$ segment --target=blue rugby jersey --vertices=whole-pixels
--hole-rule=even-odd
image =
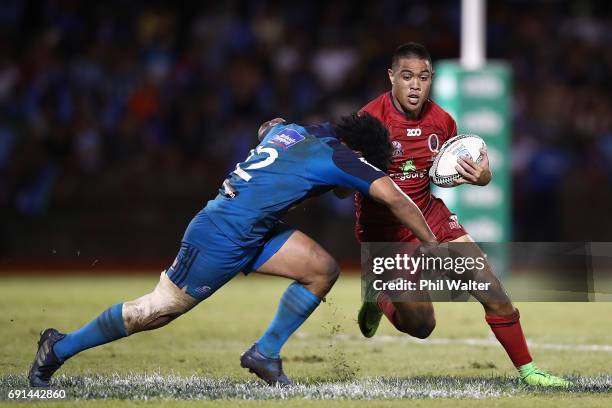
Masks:
[[[363,194],[369,195],[369,188],[372,182],[387,175],[359,156],[338,140],[330,124],[307,126],[282,123],[271,128],[258,146],[251,150],[246,160],[238,164],[223,183],[216,198],[208,202],[203,210],[217,227],[232,241],[241,246],[253,246],[262,244],[266,235],[279,221],[278,217],[300,202],[310,197],[320,195],[338,186],[357,190]]]

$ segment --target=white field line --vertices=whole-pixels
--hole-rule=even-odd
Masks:
[[[225,399],[258,400],[306,399],[315,400],[348,399],[423,399],[446,398],[474,398],[478,399],[510,397],[520,392],[507,378],[489,379],[469,379],[462,381],[452,378],[435,379],[369,378],[343,381],[302,384],[298,383],[288,388],[269,387],[257,380],[239,381],[192,376],[184,377],[173,375],[147,374],[117,375],[101,376],[68,377],[61,375],[55,379],[57,388],[66,390],[67,399],[95,399],[144,400],[155,398],[182,400],[200,399],[213,400]],[[0,377],[0,402],[4,399],[10,389],[23,389],[24,378],[13,375],[4,378]]]
[[[334,336],[335,339],[342,340],[360,340],[377,343],[407,343],[425,345],[463,345],[493,347],[500,347],[500,343],[494,338],[468,338],[456,339],[444,338],[420,339],[408,336],[377,335],[370,339],[365,339],[357,336],[340,334]],[[587,352],[593,351],[606,352],[612,352],[612,345],[606,344],[567,344],[545,343],[540,343],[529,340],[527,342],[530,348],[557,350],[584,351]]]

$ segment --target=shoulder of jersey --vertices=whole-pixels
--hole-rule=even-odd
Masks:
[[[369,102],[365,106],[361,108],[360,112],[366,112],[380,120],[384,116],[385,108],[385,102],[388,97],[388,92],[385,92]]]
[[[456,123],[453,117],[445,110],[432,100],[429,100],[430,106],[427,116],[429,120],[437,124],[448,133],[446,136],[453,136],[456,132]]]
[[[429,101],[431,105],[431,114],[444,119],[453,119],[451,115],[439,105],[434,101],[430,99]]]

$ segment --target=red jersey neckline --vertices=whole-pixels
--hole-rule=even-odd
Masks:
[[[421,121],[426,113],[431,107],[431,99],[427,98],[420,113],[418,118],[414,119],[410,118],[402,111],[398,109],[394,103],[392,91],[387,91],[389,102],[396,113],[400,114],[405,120],[412,122],[417,122]]]

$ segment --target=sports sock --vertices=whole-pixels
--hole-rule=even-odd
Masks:
[[[298,282],[293,282],[286,290],[282,296],[278,308],[277,313],[272,322],[264,334],[257,342],[258,350],[265,356],[271,358],[279,358],[280,350],[290,336],[310,315],[320,303],[321,300]]]
[[[501,316],[486,314],[485,318],[491,329],[498,340],[504,348],[515,366],[520,367],[532,361],[520,323],[520,315],[517,308],[515,312],[509,315]]]
[[[381,291],[376,299],[376,301],[378,306],[383,313],[393,325],[394,327],[398,328],[396,317],[396,309],[394,305],[387,294]]]
[[[122,316],[122,303],[110,307],[89,323],[77,330],[67,334],[64,338],[54,344],[53,350],[58,358],[63,361],[84,350],[90,348],[116,340],[127,335]]]

